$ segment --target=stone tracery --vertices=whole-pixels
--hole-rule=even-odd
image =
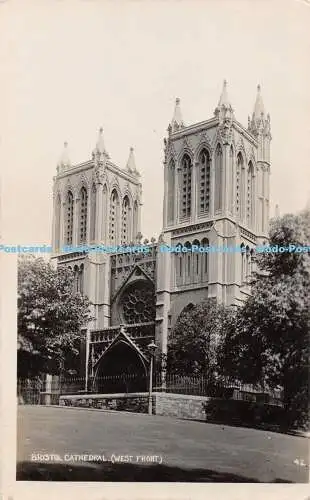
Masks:
[[[125,289],[122,295],[120,303],[121,303],[121,313],[125,322],[129,324],[138,323],[142,323],[154,320],[155,314],[155,297],[153,287],[143,282],[137,282]]]

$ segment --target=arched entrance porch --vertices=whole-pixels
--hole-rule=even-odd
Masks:
[[[148,386],[148,361],[132,344],[124,339],[120,339],[115,342],[106,350],[98,361],[95,371],[94,380],[93,384],[97,392],[106,393],[118,393],[143,392],[147,390]]]

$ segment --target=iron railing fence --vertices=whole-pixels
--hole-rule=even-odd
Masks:
[[[39,377],[34,379],[19,379],[17,382],[17,400],[19,404],[28,404],[33,405],[40,404],[41,399],[40,399],[43,386],[43,382]]]
[[[188,375],[182,375],[171,373],[157,373],[155,372],[153,376],[152,385],[153,392],[162,392],[198,396],[204,396],[252,401],[257,401],[275,405],[281,404],[281,390],[276,391],[266,387],[244,384],[239,381],[222,377],[215,380],[208,377]],[[148,375],[140,374],[128,374],[124,373],[120,374],[87,379],[84,377],[65,377],[67,378],[54,377],[47,383],[41,384],[41,393],[52,395],[51,401],[56,401],[61,395],[92,394],[127,394],[141,392],[147,392],[149,389],[149,379]]]

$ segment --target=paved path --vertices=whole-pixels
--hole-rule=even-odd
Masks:
[[[308,462],[309,440],[303,437],[290,436],[264,431],[180,420],[165,417],[118,413],[47,407],[21,406],[18,411],[18,420],[17,479],[25,480],[114,481],[148,481],[275,482],[308,482],[309,473]],[[104,456],[108,461],[104,463],[83,462],[70,456],[86,454]],[[30,460],[33,453],[59,455],[53,463],[45,461],[44,457],[39,460],[41,464]],[[154,463],[146,463],[146,459],[136,457],[157,456]],[[122,463],[110,463],[121,456]],[[162,460],[162,464],[156,463]]]

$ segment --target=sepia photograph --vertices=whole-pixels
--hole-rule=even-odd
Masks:
[[[243,483],[239,491],[248,499],[247,484],[309,484],[310,183],[309,100],[310,3],[296,0],[108,1],[31,1],[0,2],[3,115],[1,119],[1,256],[3,267],[14,265],[17,280],[8,282],[3,271],[4,286],[14,288],[15,326],[8,329],[3,321],[3,339],[10,329],[12,353],[2,346],[4,380],[10,381],[11,406],[3,403],[16,440],[15,483],[156,483],[165,494],[165,483],[202,483],[204,488],[213,483]],[[201,498],[184,484],[183,495],[140,498]],[[13,368],[5,371],[10,358]]]

